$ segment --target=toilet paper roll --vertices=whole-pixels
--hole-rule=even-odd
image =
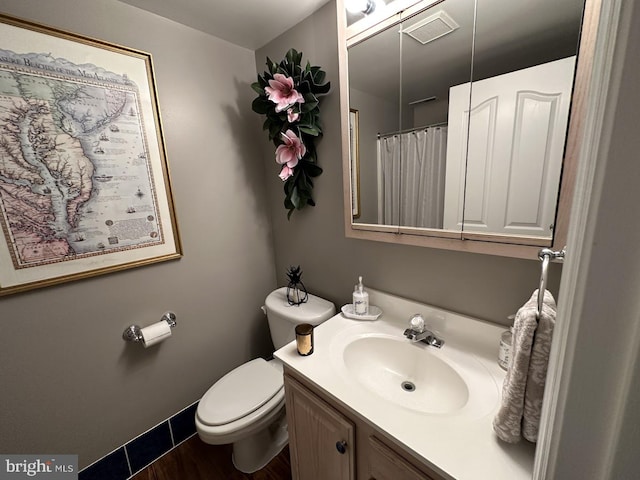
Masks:
[[[166,321],[162,321],[148,326],[141,329],[142,341],[145,348],[147,348],[158,343],[171,336],[171,328]]]

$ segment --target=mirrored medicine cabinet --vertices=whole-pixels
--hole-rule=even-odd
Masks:
[[[578,139],[595,33],[592,26],[598,0],[539,0],[525,1],[495,0],[393,0],[369,15],[345,14],[343,0],[338,0],[338,16],[345,221],[346,237],[533,259],[544,246],[558,250],[564,247],[578,151]]]

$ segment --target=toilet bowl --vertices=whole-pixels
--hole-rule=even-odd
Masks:
[[[276,359],[268,361],[261,358],[256,358],[232,370],[215,383],[203,396],[198,405],[195,417],[196,429],[201,440],[212,445],[233,444],[233,462],[236,468],[245,473],[252,473],[262,468],[281,451],[288,441],[282,364]],[[270,293],[265,302],[265,308],[274,345],[277,349],[295,339],[294,326],[300,323],[320,324],[335,314],[335,304],[309,294],[309,301],[299,306],[288,305],[285,287]]]
[[[284,390],[282,378],[282,367],[277,360],[268,362],[261,358],[257,358],[236,368],[224,376],[207,391],[199,403],[196,414],[196,427],[199,437],[206,443],[216,445],[233,443],[233,462],[237,469],[246,473],[252,473],[262,468],[283,449],[288,440],[284,410]]]

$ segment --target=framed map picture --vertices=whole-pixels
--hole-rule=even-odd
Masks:
[[[0,15],[0,295],[8,294],[181,257],[181,249],[175,216],[150,54]]]

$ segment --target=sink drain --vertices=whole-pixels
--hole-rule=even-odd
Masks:
[[[409,381],[403,381],[401,384],[401,386],[404,391],[411,392],[415,391],[416,387],[415,384]]]

